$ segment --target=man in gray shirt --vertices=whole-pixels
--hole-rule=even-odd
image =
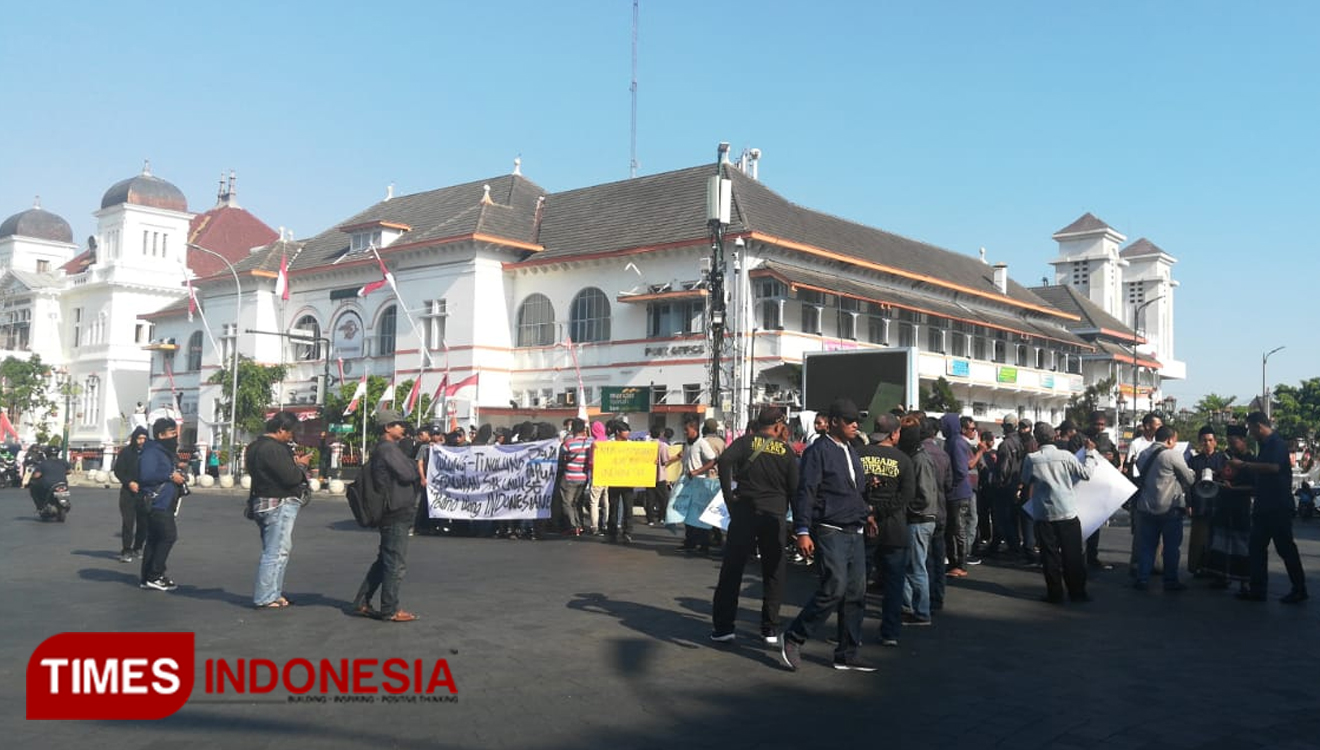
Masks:
[[[1022,473],[1022,483],[1035,510],[1035,533],[1040,549],[1047,592],[1043,600],[1050,603],[1062,603],[1065,583],[1072,603],[1090,601],[1086,591],[1086,568],[1084,562],[1080,521],[1077,515],[1074,487],[1078,482],[1089,479],[1097,461],[1094,443],[1087,439],[1085,463],[1080,462],[1076,456],[1053,445],[1055,430],[1048,422],[1036,422],[1033,433],[1039,449],[1025,457]]]
[[[1170,425],[1162,425],[1154,432],[1154,443],[1137,457],[1135,469],[1139,472],[1139,492],[1133,512],[1141,518],[1137,524],[1138,560],[1137,576],[1133,586],[1139,590],[1147,590],[1158,545],[1163,542],[1163,577],[1165,591],[1180,591],[1187,587],[1178,580],[1179,555],[1183,534],[1183,521],[1187,511],[1185,492],[1195,482],[1195,477],[1183,458],[1182,452],[1173,449],[1177,439],[1177,432]]]

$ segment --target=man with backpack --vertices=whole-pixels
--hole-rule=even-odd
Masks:
[[[381,439],[363,472],[365,476],[360,480],[368,483],[369,491],[383,493],[384,507],[378,525],[380,539],[377,557],[370,568],[351,606],[354,613],[391,622],[410,622],[420,618],[399,608],[399,591],[405,571],[409,533],[415,511],[420,480],[416,463],[401,450],[398,444],[405,434],[408,423],[396,412],[384,410],[377,415],[377,422],[383,425]],[[378,589],[381,593],[381,608],[375,611],[370,604]]]

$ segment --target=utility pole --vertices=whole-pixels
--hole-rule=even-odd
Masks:
[[[710,299],[710,311],[709,324],[712,338],[711,353],[711,376],[710,395],[712,409],[718,414],[720,410],[721,386],[720,380],[726,319],[726,306],[724,290],[724,237],[731,219],[732,193],[731,181],[724,176],[724,167],[729,151],[729,143],[721,142],[718,147],[715,174],[709,178],[707,186],[707,212],[711,243],[711,266],[708,278],[708,288]]]

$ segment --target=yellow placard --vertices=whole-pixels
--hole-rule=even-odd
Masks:
[[[596,486],[617,487],[652,487],[656,485],[657,473],[658,443],[653,441],[611,441],[595,442],[592,476],[592,484]]]

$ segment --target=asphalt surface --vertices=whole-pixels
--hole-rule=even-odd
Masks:
[[[0,724],[6,747],[178,748],[197,747],[285,748],[305,741],[315,747],[614,748],[808,748],[837,742],[919,748],[1289,748],[1320,747],[1320,690],[1316,687],[1320,600],[1290,607],[1276,601],[1288,588],[1281,564],[1272,558],[1271,602],[1247,604],[1195,581],[1186,593],[1133,592],[1123,569],[1092,576],[1090,604],[1053,606],[1037,601],[1044,589],[1039,571],[991,560],[948,588],[947,606],[931,627],[905,629],[898,649],[877,646],[879,600],[869,599],[863,655],[881,668],[873,674],[834,671],[826,641],[807,643],[802,670],[792,674],[756,636],[759,586],[749,567],[735,646],[708,643],[710,601],[720,563],[677,553],[678,537],[640,523],[633,546],[614,546],[595,539],[526,541],[417,537],[411,541],[403,605],[423,618],[408,624],[381,623],[343,614],[375,552],[376,534],[356,527],[341,497],[321,496],[299,516],[285,590],[295,607],[255,612],[250,599],[259,546],[257,528],[241,517],[241,494],[197,491],[184,506],[168,573],[181,587],[170,593],[138,590],[136,566],[117,562],[119,524],[114,491],[77,487],[68,524],[38,523],[24,491],[0,489],[0,571],[5,603],[0,638]],[[365,658],[447,659],[459,692],[454,703],[292,704],[280,689],[268,696],[207,695],[198,679],[190,703],[161,721],[24,721],[24,671],[35,646],[59,631],[194,631],[197,659]],[[813,568],[791,567],[784,616],[793,617],[814,588]],[[1320,571],[1320,522],[1296,525],[1306,569]],[[1128,529],[1110,528],[1102,536],[1104,558],[1127,561]]]

